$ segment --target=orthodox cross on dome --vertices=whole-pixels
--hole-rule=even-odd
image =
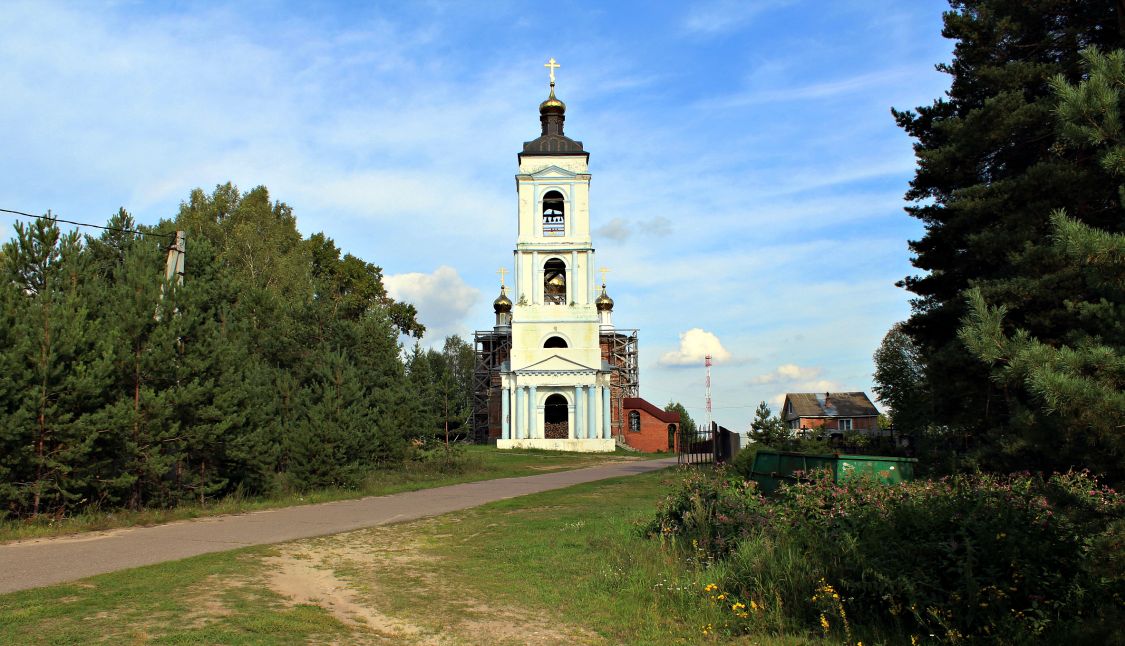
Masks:
[[[550,86],[553,88],[555,85],[555,69],[560,68],[562,65],[557,64],[554,58],[550,58],[548,63],[543,66],[549,68],[550,78]]]
[[[502,289],[505,285],[505,275],[510,272],[506,268],[502,267],[495,273],[500,274],[501,284]]]
[[[598,270],[601,275],[602,279],[602,285],[604,289],[606,282],[606,273],[610,273],[610,269],[603,267]]]

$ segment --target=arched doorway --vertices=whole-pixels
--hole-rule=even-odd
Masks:
[[[544,409],[544,437],[548,439],[569,439],[568,417],[569,407],[568,402],[562,394],[552,394],[546,398]]]

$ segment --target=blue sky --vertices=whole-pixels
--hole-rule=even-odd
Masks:
[[[516,152],[539,132],[537,106],[547,92],[546,59],[558,59],[558,96],[567,103],[567,133],[591,151],[591,217],[599,263],[608,267],[617,326],[640,328],[642,395],[657,404],[679,399],[700,418],[704,399],[701,354],[709,347],[720,359],[713,372],[715,418],[732,429],[745,429],[761,399],[776,405],[784,391],[871,390],[871,356],[888,327],[909,315],[909,295],[893,283],[912,271],[906,243],[923,232],[901,209],[914,164],[910,141],[894,124],[888,108],[928,104],[949,86],[933,64],[950,59],[951,44],[939,36],[945,2],[934,0],[748,0],[741,2],[655,3],[399,2],[377,3],[0,3],[0,112],[5,154],[0,156],[0,207],[102,223],[122,205],[144,223],[172,216],[192,189],[232,181],[245,190],[261,184],[294,208],[303,234],[324,231],[347,251],[383,267],[392,293],[416,303],[435,343],[444,335],[491,327],[498,266],[510,265],[515,236]],[[0,213],[0,225],[9,233],[13,219]]]

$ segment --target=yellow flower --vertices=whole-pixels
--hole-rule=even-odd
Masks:
[[[721,600],[725,600],[725,594],[721,594],[717,596],[716,599]]]
[[[911,644],[912,646],[916,646],[918,643],[917,637],[913,635],[911,635]]]
[[[750,605],[751,609],[756,611],[759,607],[754,600],[751,599]]]
[[[704,589],[705,592],[710,592],[714,591],[718,589],[716,585],[712,583],[713,584],[707,584]]]
[[[827,631],[830,625],[825,615],[821,614],[820,617],[820,623],[823,630]]]

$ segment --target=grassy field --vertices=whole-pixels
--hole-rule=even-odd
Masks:
[[[608,454],[572,453],[533,450],[499,451],[491,446],[464,446],[465,453],[457,468],[444,470],[438,465],[415,463],[406,468],[390,469],[371,473],[365,480],[363,486],[355,489],[332,488],[255,498],[231,496],[201,505],[193,503],[165,509],[147,509],[138,511],[120,510],[99,513],[95,512],[60,519],[45,517],[31,521],[0,521],[0,543],[10,541],[124,527],[149,525],[194,518],[381,495],[483,480],[532,475],[552,471],[582,468],[612,461],[665,457],[669,454],[644,454],[620,451]]]
[[[709,623],[717,625],[726,609],[703,602],[707,576],[660,549],[659,542],[638,536],[636,523],[649,517],[671,474],[659,472],[527,496],[426,520],[277,545],[206,556],[87,579],[77,583],[0,596],[0,643],[192,643],[279,644],[318,642],[396,644],[688,644],[704,643],[799,644],[811,642],[800,636],[747,636],[732,639],[704,632]]]

